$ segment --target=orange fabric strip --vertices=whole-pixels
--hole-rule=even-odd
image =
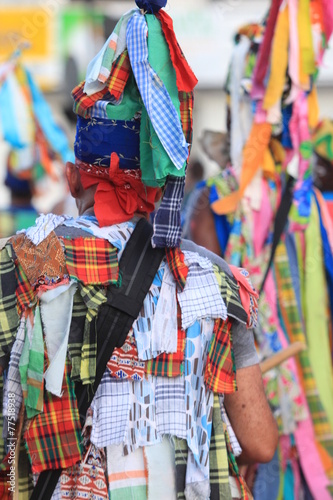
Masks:
[[[241,174],[239,190],[224,198],[222,198],[212,203],[211,208],[215,213],[220,215],[232,212],[236,210],[238,204],[241,199],[246,188],[252,180],[259,168],[263,167],[264,156],[270,140],[271,134],[271,125],[267,123],[254,123],[251,130],[248,140],[243,151],[243,162]]]

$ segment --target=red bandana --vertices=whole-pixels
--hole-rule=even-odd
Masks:
[[[96,217],[101,227],[119,223],[129,220],[137,213],[146,214],[152,212],[155,207],[155,202],[160,198],[161,192],[160,188],[147,187],[141,182],[141,170],[123,170],[119,169],[119,158],[116,153],[112,153],[111,156],[109,169],[86,164],[77,161],[77,165],[80,170],[82,185],[85,189],[97,184],[97,189],[95,195],[95,204],[94,209]],[[101,170],[105,171],[104,175],[99,174]]]

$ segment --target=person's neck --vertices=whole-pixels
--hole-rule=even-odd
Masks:
[[[94,201],[89,197],[82,197],[76,199],[76,203],[79,215],[79,216],[86,215],[94,215]]]

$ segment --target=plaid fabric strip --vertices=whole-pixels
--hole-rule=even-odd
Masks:
[[[79,417],[74,389],[74,384],[70,378],[69,373],[69,364],[67,360],[65,368],[65,372],[62,389],[63,393],[61,398],[55,396],[48,392],[46,392],[44,400],[44,411],[29,421],[24,437],[26,441],[28,451],[30,458],[33,473],[38,473],[48,469],[66,468],[71,466],[80,461],[82,457],[81,442],[81,431]]]
[[[74,101],[74,107],[73,109],[75,113],[87,119],[90,115],[89,109],[96,104],[97,101],[101,100],[113,102],[112,101],[111,97],[113,97],[118,101],[121,97],[130,74],[131,68],[130,62],[127,50],[125,50],[117,59],[112,66],[111,72],[104,89],[89,96],[83,91],[85,82],[80,83],[72,92],[72,94]]]
[[[33,307],[36,303],[37,299],[34,292],[24,271],[18,260],[15,263],[16,291],[17,307],[20,316],[26,309]]]
[[[188,454],[188,447],[186,439],[181,439],[173,436],[174,445],[175,449],[175,458],[176,478],[176,482],[177,500],[185,500],[186,475]]]
[[[119,100],[124,91],[127,82],[131,71],[131,66],[129,57],[127,49],[118,57],[118,59],[113,63],[110,75],[106,83],[109,94]]]
[[[279,292],[279,302],[284,324],[291,342],[299,341],[306,343],[304,332],[299,314],[295,292],[292,280],[289,260],[286,247],[284,242],[280,242],[276,250],[274,262],[275,268],[275,274],[277,285]],[[320,398],[310,361],[308,351],[305,350],[300,352],[296,358],[299,374],[300,374],[313,423],[316,437],[327,451],[332,458],[333,456],[333,439],[331,427],[324,407]]]
[[[193,92],[186,92],[182,91],[178,93],[180,105],[180,113],[183,131],[185,137],[188,144],[192,144],[193,118],[193,105],[194,101],[193,96]]]
[[[221,292],[222,297],[226,305],[229,317],[232,317],[245,324],[247,323],[247,314],[242,305],[239,293],[239,285],[230,277],[222,270],[216,265],[213,265],[213,270]]]
[[[254,498],[249,493],[248,488],[244,480],[239,471],[238,465],[235,457],[233,453],[229,435],[226,427],[224,424],[224,431],[228,457],[229,471],[230,475],[234,477],[239,487],[241,492],[241,496],[242,500],[250,500]]]
[[[107,300],[105,290],[102,286],[92,285],[83,286],[80,283],[79,287],[80,293],[84,302],[88,309],[86,314],[81,352],[80,378],[83,384],[92,384],[95,378],[96,370],[97,342],[97,317],[100,306]]]
[[[14,341],[19,323],[19,318],[17,309],[16,292],[15,266],[10,254],[8,252],[6,247],[0,251],[0,366],[6,367],[9,357],[9,353]],[[11,250],[9,246],[8,250]]]
[[[177,352],[171,354],[163,353],[154,358],[150,360],[146,363],[146,373],[157,376],[177,377],[184,373],[184,356],[186,336],[185,331],[181,327],[181,314],[179,305],[177,305],[177,317],[178,329],[177,348]]]
[[[64,244],[65,248],[66,263],[70,277],[81,282],[86,285],[101,285],[116,284],[119,277],[119,268],[117,256],[117,249],[110,244],[107,240],[99,238],[86,238],[80,237],[75,239],[60,237]]]
[[[154,233],[152,239],[152,243],[154,247],[179,247],[181,239],[181,220],[180,216],[181,206],[184,195],[185,181],[185,177],[181,177],[169,176],[165,189],[160,207],[158,209],[154,219]]]
[[[184,261],[184,255],[180,248],[166,248],[166,256],[168,265],[171,272],[180,290],[183,291],[185,287],[186,283],[186,279],[188,274],[188,267]]]
[[[232,324],[228,319],[224,321],[220,318],[215,321],[213,335],[207,359],[205,374],[205,385],[215,393],[232,393],[236,391],[236,371],[232,346],[231,330]]]
[[[231,492],[229,484],[229,480],[228,459],[224,431],[220,408],[219,397],[216,393],[214,397],[213,416],[212,431],[209,452],[209,475],[211,491],[210,500],[219,500],[222,498],[225,500],[232,500]]]
[[[21,378],[21,382],[27,417],[31,418],[43,410],[43,405],[44,383],[43,377],[44,369],[44,344],[41,317],[39,305],[37,305],[35,309],[34,322],[30,338],[26,327],[25,339],[19,363],[19,369]]]
[[[70,357],[72,367],[71,370],[71,376],[72,380],[76,381],[80,379],[81,359],[81,353],[83,341],[83,335],[87,311],[87,306],[86,306],[79,290],[77,290],[74,296],[71,322],[68,345],[68,350]]]
[[[84,286],[79,282],[79,288],[74,297],[73,308],[68,347],[72,366],[71,376],[72,380],[81,380],[83,384],[89,384],[94,381],[96,370],[96,355],[97,349],[96,326],[96,320],[100,306],[106,301],[106,294],[103,286],[93,285],[88,285]]]

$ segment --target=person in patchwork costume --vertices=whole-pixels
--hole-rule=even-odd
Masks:
[[[167,1],[137,1],[137,7],[123,16],[100,52],[89,65],[85,81],[73,90],[77,127],[75,143],[75,163],[67,163],[67,181],[78,208],[79,218],[49,214],[40,217],[34,226],[4,242],[0,255],[0,362],[5,381],[3,400],[3,425],[2,498],[9,498],[14,491],[24,498],[41,499],[89,498],[100,499],[214,499],[252,498],[237,464],[272,459],[277,441],[277,428],[266,399],[252,333],[258,315],[257,296],[244,269],[230,268],[222,258],[180,237],[180,210],[192,134],[193,88],[197,82],[175,38],[171,19],[163,9]],[[153,227],[146,221],[160,199]]]

